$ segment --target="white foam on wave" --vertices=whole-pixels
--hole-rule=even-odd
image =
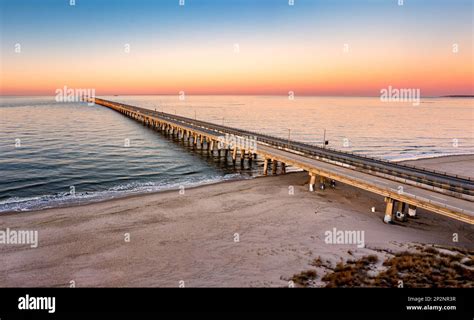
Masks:
[[[472,152],[468,152],[464,153],[429,153],[417,155],[414,155],[406,157],[398,157],[390,160],[393,162],[413,161],[416,160],[428,159],[445,157],[454,156],[459,156],[474,155],[474,153]]]
[[[179,181],[171,183],[143,182],[135,182],[114,186],[104,191],[88,192],[76,192],[75,196],[68,193],[64,193],[34,196],[28,197],[12,197],[8,199],[0,201],[0,213],[11,212],[18,212],[38,210],[50,208],[63,207],[107,200],[124,197],[131,195],[149,193],[172,190],[178,190],[182,187],[188,188],[217,183],[223,181],[245,179],[253,178],[234,173],[236,174],[228,174],[224,176],[212,176],[208,178],[196,178],[185,181]]]

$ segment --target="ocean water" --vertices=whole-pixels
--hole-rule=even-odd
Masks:
[[[175,189],[230,179],[249,178],[258,174],[258,163],[241,167],[239,163],[235,166],[221,158],[192,150],[192,146],[183,145],[105,107],[88,105],[84,103],[57,103],[53,97],[0,97],[0,212],[23,211],[96,201],[138,193]],[[294,101],[282,96],[186,96],[183,101],[177,96],[165,96],[104,96],[103,98],[222,124],[316,144],[322,144],[324,132],[330,147],[388,159],[393,161],[456,154],[474,154],[474,99],[424,98],[418,107],[407,103],[382,103],[378,98],[346,97],[295,97]]]

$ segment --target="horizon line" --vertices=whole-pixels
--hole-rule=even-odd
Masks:
[[[227,93],[196,93],[194,94],[185,94],[185,96],[288,96],[288,94],[250,94],[252,93],[245,94],[241,93],[237,94]],[[118,94],[108,94],[94,95],[98,97],[103,96],[179,96],[179,93],[172,93],[174,94],[166,93],[142,93],[138,94],[128,93]],[[339,98],[348,97],[380,97],[380,95],[336,95],[314,94],[294,94],[294,97],[341,97]],[[445,94],[441,95],[425,96],[420,96],[420,98],[474,98],[474,94]],[[16,95],[0,94],[0,97],[53,97],[57,94],[32,94]]]

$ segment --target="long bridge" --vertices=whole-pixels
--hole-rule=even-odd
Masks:
[[[329,184],[334,186],[336,181],[378,194],[384,197],[386,204],[384,222],[388,223],[396,219],[403,220],[416,215],[416,209],[420,208],[474,225],[474,180],[470,177],[466,177],[388,161],[308,144],[208,122],[97,98],[84,98],[85,101],[110,108],[144,124],[154,129],[173,135],[183,140],[187,139],[195,145],[212,152],[224,153],[226,157],[232,157],[233,161],[252,161],[260,156],[264,163],[263,174],[276,174],[279,168],[281,173],[285,173],[287,165],[309,172],[309,190],[314,192],[317,182],[322,190]]]

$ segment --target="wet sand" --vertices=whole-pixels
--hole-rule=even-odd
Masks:
[[[90,286],[115,286],[176,287],[183,284],[187,287],[270,286],[287,286],[292,275],[307,269],[312,260],[318,257],[335,262],[357,256],[393,250],[403,250],[416,243],[433,244],[470,248],[474,247],[474,227],[430,212],[418,210],[418,218],[388,226],[382,222],[384,206],[383,198],[339,183],[336,188],[311,193],[307,189],[307,175],[303,173],[292,173],[286,175],[265,177],[248,180],[226,182],[189,189],[183,195],[177,190],[118,199],[76,207],[52,209],[33,212],[3,214],[0,218],[0,229],[39,230],[39,244],[36,249],[25,245],[0,245],[0,286],[34,287],[39,286],[68,287],[73,280],[77,287]],[[418,165],[465,175],[472,174],[474,155],[409,161]],[[365,249],[354,245],[325,244],[325,232],[332,229],[364,231]],[[458,234],[458,242],[453,242],[453,232]],[[376,212],[370,210],[374,205]]]

